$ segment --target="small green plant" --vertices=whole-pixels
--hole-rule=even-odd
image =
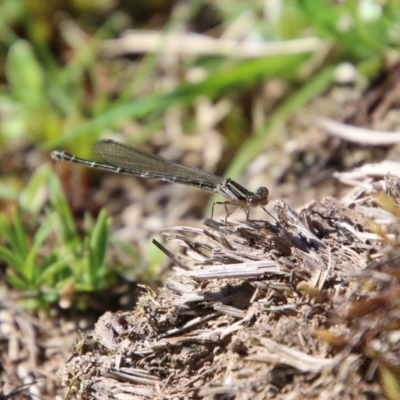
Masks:
[[[106,267],[106,253],[111,244],[109,233],[109,225],[110,219],[105,210],[101,211],[95,222],[87,213],[85,217],[85,227],[83,237],[78,233],[70,210],[58,180],[47,164],[35,173],[28,186],[20,196],[20,207],[15,206],[10,219],[0,213],[0,237],[3,243],[0,247],[0,259],[4,260],[7,266],[6,271],[7,282],[14,288],[24,292],[23,301],[26,307],[43,307],[58,300],[64,307],[68,307],[80,296],[74,296],[80,293],[99,292],[110,286],[115,280],[120,272],[116,269],[111,270]],[[43,198],[43,184],[47,187],[50,202],[45,211],[42,222],[30,235],[24,226],[21,216],[27,214],[27,210],[32,218],[38,210],[40,202],[36,199]],[[81,302],[80,307],[85,303]]]

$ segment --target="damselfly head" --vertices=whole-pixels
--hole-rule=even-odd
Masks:
[[[268,204],[268,202],[269,190],[265,187],[261,187],[249,198],[248,199],[249,204],[251,207],[264,206]]]

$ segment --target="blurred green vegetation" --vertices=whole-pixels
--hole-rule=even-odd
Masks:
[[[78,230],[58,179],[47,163],[35,172],[26,188],[19,195],[19,207],[13,206],[10,217],[0,213],[0,231],[5,245],[0,245],[0,258],[6,262],[7,266],[5,273],[6,280],[12,287],[22,292],[21,301],[24,307],[44,309],[58,300],[64,308],[69,308],[73,303],[80,308],[85,308],[85,304],[81,297],[74,294],[102,292],[115,282],[123,270],[117,267],[107,269],[106,262],[107,251],[112,244],[109,234],[109,217],[103,209],[95,221],[86,213],[84,232],[83,236]],[[49,192],[49,204],[43,208],[43,189]],[[21,214],[25,216],[35,216],[34,221],[22,223]],[[131,249],[130,255],[137,256]],[[136,256],[136,264],[140,264]],[[42,210],[44,214],[40,216]]]
[[[274,127],[290,116],[300,107],[327,90],[333,84],[336,67],[343,61],[351,62],[365,81],[372,79],[388,59],[398,58],[400,4],[396,1],[349,0],[344,2],[295,0],[278,2],[248,1],[211,2],[199,0],[192,2],[163,1],[105,0],[99,1],[61,0],[49,2],[30,0],[3,0],[0,4],[0,154],[1,160],[0,200],[2,207],[0,231],[2,265],[9,284],[20,291],[33,292],[49,302],[59,299],[71,283],[77,291],[87,292],[103,290],[115,280],[114,272],[106,267],[106,253],[111,244],[107,214],[101,212],[96,223],[86,217],[85,232],[82,237],[77,233],[73,215],[48,164],[34,172],[23,161],[23,155],[14,154],[33,147],[45,158],[50,150],[58,146],[84,157],[91,155],[91,146],[101,133],[118,129],[128,130],[133,121],[139,128],[137,137],[127,138],[132,143],[143,142],[162,129],[166,111],[180,106],[186,127],[194,126],[193,104],[199,97],[214,100],[228,98],[234,105],[221,126],[232,161],[225,174],[235,179],[251,159],[267,148],[267,139]],[[226,29],[245,15],[252,16],[252,33],[256,41],[289,41],[293,39],[313,37],[321,40],[321,49],[295,54],[279,54],[250,59],[219,56],[182,56],[176,86],[167,90],[159,82],[160,66],[163,62],[163,52],[115,58],[104,58],[102,51],[104,41],[115,38],[128,28],[156,30],[166,33],[178,31],[198,32],[219,37]],[[256,92],[262,83],[274,79],[284,80],[287,84],[285,97],[268,112],[267,122],[260,128],[256,128],[240,94]],[[203,68],[205,79],[196,83],[188,81],[182,71],[196,67]],[[23,221],[29,218],[37,228],[29,231]]]

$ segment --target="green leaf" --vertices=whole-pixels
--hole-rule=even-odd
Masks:
[[[70,256],[64,257],[63,258],[63,259],[55,261],[46,267],[41,274],[38,280],[38,283],[45,283],[54,282],[55,277],[61,273],[65,270],[67,270],[73,259],[73,257],[69,255]],[[72,278],[68,277],[69,281]]]
[[[54,214],[50,214],[36,232],[34,236],[34,244],[37,245],[41,245],[48,237],[50,233],[54,226],[54,223],[56,219]]]
[[[88,280],[86,280],[92,288],[92,290],[100,290],[101,288],[105,273],[105,268],[106,264],[105,262],[108,243],[108,217],[106,211],[102,210],[99,215],[97,220],[93,228],[90,228],[91,220],[88,214],[85,215],[87,229],[90,233],[84,240],[84,247],[88,253],[88,260],[86,272]]]
[[[19,214],[15,207],[12,214],[12,226],[3,216],[0,220],[0,225],[1,231],[5,236],[10,245],[10,246],[14,253],[20,257],[20,259],[25,259],[28,253],[29,249],[29,245],[28,245],[24,227],[22,225]]]
[[[359,58],[368,58],[382,52],[385,40],[381,34],[383,26],[380,29],[379,24],[359,20],[358,3],[356,7],[352,7],[349,1],[341,5],[333,4],[325,0],[315,0],[311,2],[306,0],[298,0],[299,8],[303,11],[304,15],[309,21],[310,25],[315,26],[323,37],[329,37],[335,45],[341,48],[347,52],[349,57],[354,59]],[[347,23],[347,26],[340,26]],[[376,39],[380,37],[380,42]]]
[[[21,255],[23,257],[28,254],[29,250],[29,246],[24,226],[23,227],[19,212],[15,207],[13,214],[14,227],[17,240],[17,245],[18,247],[16,249]]]
[[[47,194],[48,190],[47,185],[49,178],[52,173],[50,166],[48,164],[44,164],[37,169],[31,178],[28,184],[21,192],[19,197],[19,201],[21,206],[23,210],[28,211],[29,213],[37,215],[47,200]]]
[[[37,265],[36,266],[36,261],[38,254],[40,250],[40,243],[36,243],[31,247],[27,258],[26,258],[24,271],[24,275],[33,288],[38,289],[36,286],[37,284],[37,276],[40,275],[41,270],[41,266]]]
[[[7,263],[9,268],[13,269],[18,271],[23,270],[24,265],[24,261],[21,257],[16,255],[14,252],[3,246],[0,246],[0,258],[1,258]]]
[[[103,209],[100,213],[97,220],[96,224],[93,229],[90,236],[90,248],[94,255],[95,265],[94,267],[97,269],[96,274],[97,278],[102,278],[103,276],[108,243],[108,217],[107,212]]]
[[[58,229],[57,228],[56,232],[58,236],[65,245],[72,242],[76,242],[79,238],[78,238],[72,214],[67,202],[60,184],[58,178],[52,174],[49,181],[50,200],[51,204],[54,208],[59,222],[57,225]]]
[[[44,73],[36,57],[30,44],[26,41],[22,40],[17,40],[11,47],[7,55],[6,68],[7,79],[11,87],[12,94],[20,101],[36,109],[40,108],[43,101]]]
[[[15,275],[9,274],[7,274],[6,278],[10,285],[15,288],[22,291],[26,291],[29,290],[29,286],[26,281]]]

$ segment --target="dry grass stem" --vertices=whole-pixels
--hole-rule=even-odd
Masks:
[[[317,38],[306,38],[269,43],[257,41],[242,41],[222,38],[216,39],[208,36],[195,33],[181,32],[172,32],[167,34],[156,31],[131,30],[126,32],[121,38],[106,41],[103,47],[103,52],[105,56],[112,57],[117,57],[124,56],[128,54],[137,54],[150,53],[160,51],[164,53],[170,53],[191,56],[198,56],[202,55],[211,56],[219,56],[249,58],[315,52],[321,47],[321,41]]]
[[[227,229],[223,221],[206,220],[207,230],[182,227],[163,230],[162,235],[169,240],[178,240],[182,247],[181,253],[172,255],[176,261],[176,270],[153,300],[147,293],[142,296],[135,310],[123,315],[107,313],[98,321],[93,337],[87,339],[83,350],[73,356],[59,374],[76,398],[146,398],[163,399],[232,396],[238,399],[320,397],[335,392],[344,400],[358,396],[360,387],[351,383],[358,380],[364,389],[377,393],[376,372],[388,364],[383,360],[395,351],[395,342],[387,348],[376,347],[378,342],[384,339],[393,320],[400,288],[393,267],[400,259],[384,251],[390,235],[392,241],[398,237],[396,209],[384,210],[371,200],[377,194],[368,192],[352,203],[345,205],[330,197],[297,213],[281,200],[272,204],[277,219],[237,222],[229,219]],[[378,185],[394,198],[400,198],[400,182],[391,176]],[[369,380],[363,378],[367,360],[375,361],[374,370],[368,370]],[[366,216],[380,222],[380,231],[372,232],[369,228],[371,221]],[[380,354],[378,360],[371,354],[372,347]]]

